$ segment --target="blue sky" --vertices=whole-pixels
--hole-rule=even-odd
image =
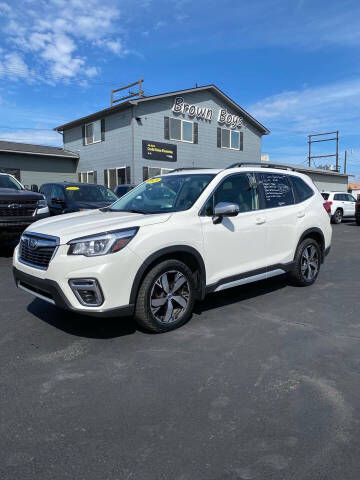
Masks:
[[[54,126],[109,106],[110,90],[143,77],[145,93],[152,94],[214,83],[272,131],[263,141],[263,152],[270,155],[271,160],[305,163],[307,153],[307,134],[339,129],[341,164],[345,148],[352,151],[348,163],[348,170],[360,179],[360,1],[272,0],[233,1],[193,0],[43,0],[0,0],[0,139],[57,145],[61,145],[61,136],[51,130]],[[318,154],[331,153],[333,145],[319,144],[314,151]]]

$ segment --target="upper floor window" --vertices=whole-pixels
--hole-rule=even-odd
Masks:
[[[217,146],[221,148],[243,151],[243,133],[236,130],[229,129],[223,128],[218,127],[217,132]]]
[[[194,130],[193,126],[194,126],[193,122],[174,118],[170,118],[170,140],[177,140],[185,142],[194,143]]]
[[[83,144],[88,145],[100,142],[104,140],[105,127],[104,119],[100,120],[97,120],[93,122],[83,125]]]

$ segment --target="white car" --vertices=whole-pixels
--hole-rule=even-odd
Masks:
[[[102,209],[70,214],[38,222],[25,231],[14,253],[13,263],[15,280],[18,287],[42,299],[65,309],[95,316],[110,316],[133,315],[139,324],[151,331],[160,332],[171,330],[185,323],[190,318],[195,300],[202,300],[206,294],[287,273],[299,286],[311,285],[317,278],[321,264],[330,249],[332,230],[322,197],[310,178],[293,170],[270,164],[267,168],[246,163],[233,165],[225,170],[205,169],[178,169],[168,174],[147,180],[116,201],[113,205]]]
[[[324,199],[325,200],[331,216],[331,222],[336,224],[340,224],[343,218],[355,216],[355,211],[356,199],[350,194],[343,192],[335,192],[325,191],[321,193]]]

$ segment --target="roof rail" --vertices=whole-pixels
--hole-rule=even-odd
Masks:
[[[172,173],[180,171],[189,170],[194,170],[209,169],[206,167],[185,167],[181,168],[177,168],[170,171],[167,173]],[[209,168],[211,168],[210,166]]]
[[[292,167],[286,165],[263,162],[262,163],[258,162],[237,162],[225,168],[227,169],[234,168],[238,168],[244,166],[254,166],[259,167],[280,169],[287,170],[296,171],[296,169]]]

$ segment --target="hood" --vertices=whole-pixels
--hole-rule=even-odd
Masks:
[[[105,207],[110,205],[115,202],[106,202],[102,201],[100,202],[74,202],[69,205],[69,209],[75,208],[86,209],[97,209]]]
[[[23,200],[32,201],[30,200],[36,201],[44,198],[43,195],[38,193],[26,190],[20,190],[4,188],[0,188],[0,200],[4,200],[17,201],[21,202],[21,200]]]
[[[142,214],[126,212],[102,212],[98,210],[88,210],[90,211],[71,213],[45,219],[34,223],[28,227],[27,231],[60,237],[60,243],[65,244],[69,241],[76,238],[108,231],[137,226],[146,226],[165,222],[170,218],[171,214],[167,213],[161,214]]]

